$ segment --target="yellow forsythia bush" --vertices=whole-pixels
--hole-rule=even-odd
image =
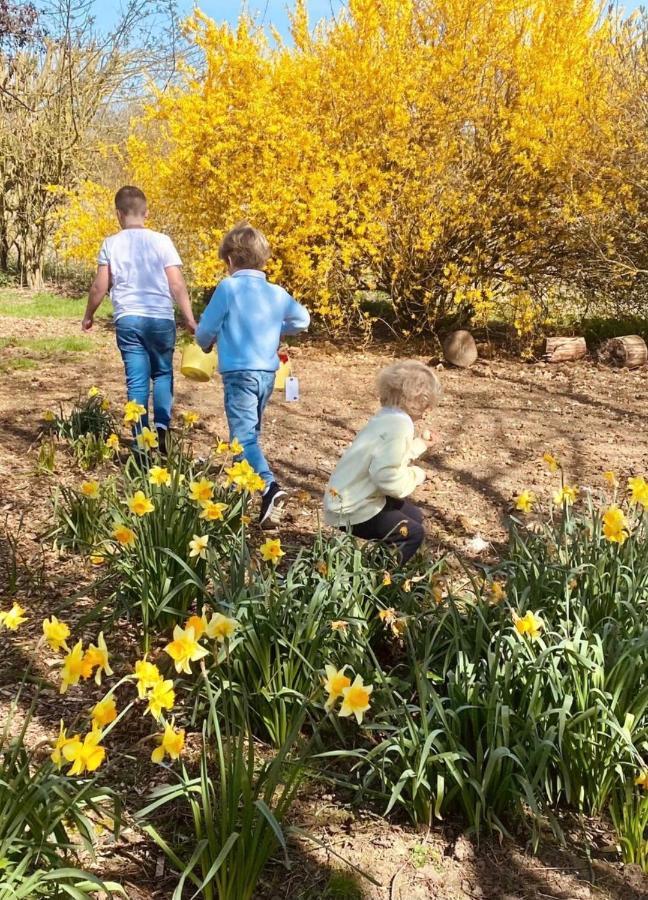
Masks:
[[[524,332],[545,315],[549,295],[564,299],[564,288],[582,297],[616,281],[635,277],[632,260],[622,271],[614,262],[617,221],[636,221],[646,201],[638,159],[646,159],[645,133],[621,125],[620,109],[631,109],[641,82],[641,65],[628,66],[642,30],[599,15],[601,5],[593,0],[349,0],[346,13],[311,30],[303,0],[294,5],[291,45],[268,37],[245,16],[234,31],[196,11],[183,27],[201,61],[184,67],[179,83],[155,94],[133,126],[127,153],[127,176],[150,195],[154,223],[169,230],[180,247],[196,285],[211,286],[223,273],[216,253],[222,232],[243,217],[267,232],[274,250],[269,272],[334,327],[354,319],[365,291],[380,291],[391,296],[402,332],[423,330],[448,313],[469,309],[483,319],[509,311]],[[99,219],[83,214],[90,200],[109,201],[96,186],[85,184],[62,224],[61,239],[71,252],[91,257],[100,241]],[[632,140],[625,158],[618,148]]]

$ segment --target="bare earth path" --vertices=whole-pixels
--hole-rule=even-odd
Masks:
[[[524,486],[547,498],[557,483],[541,463],[542,452],[549,449],[563,461],[568,482],[600,487],[604,470],[614,468],[622,477],[644,471],[648,462],[647,401],[648,371],[621,372],[599,369],[588,363],[559,367],[484,360],[468,371],[439,371],[446,392],[443,403],[428,425],[440,433],[440,441],[425,463],[435,473],[417,495],[424,509],[431,546],[463,548],[477,534],[497,544],[505,537],[504,518],[513,495]],[[304,844],[292,873],[271,869],[259,896],[267,900],[346,900],[464,900],[489,897],[494,900],[599,898],[637,900],[648,895],[646,879],[635,869],[596,859],[590,868],[576,852],[543,850],[537,859],[527,855],[523,846],[485,845],[478,853],[450,827],[423,834],[386,822],[376,815],[358,814],[332,796],[317,790],[303,800],[295,818],[341,855],[374,874],[380,887],[359,880],[355,888],[347,873],[337,894],[329,881],[332,871],[349,872],[333,855]],[[44,410],[67,404],[95,383],[116,406],[124,401],[123,373],[110,325],[102,321],[91,335],[93,351],[81,353],[44,353],[7,345],[2,339],[30,340],[79,335],[77,319],[0,317],[0,521],[18,540],[25,559],[40,558],[37,536],[48,522],[50,481],[34,475],[36,454],[33,448]],[[372,384],[379,368],[394,358],[395,348],[365,352],[305,341],[295,346],[293,357],[303,399],[295,405],[273,397],[266,421],[265,446],[281,481],[293,491],[285,527],[288,542],[308,541],[317,527],[323,485],[345,445],[376,408]],[[132,900],[171,897],[173,881],[155,878],[157,854],[134,838],[129,846],[128,833],[119,848],[106,847],[99,859],[99,872],[125,877]],[[220,384],[194,385],[177,374],[176,410],[195,409],[202,415],[195,439],[196,453],[208,448],[225,430]],[[52,598],[71,594],[90,576],[74,561],[60,560],[47,551],[43,557],[47,598],[25,589],[37,622]],[[0,647],[0,724],[13,690],[11,653],[33,644],[36,625],[23,645]],[[81,476],[65,463],[56,477],[76,481]],[[54,731],[59,712],[57,697],[46,717]],[[33,357],[35,368],[16,368],[16,359]],[[0,562],[0,580],[8,575],[7,555]]]

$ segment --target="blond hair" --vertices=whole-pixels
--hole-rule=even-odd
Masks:
[[[394,363],[381,370],[378,376],[377,381],[379,395],[382,406],[392,406],[408,411],[423,411],[437,403],[442,393],[442,386],[436,374],[425,364],[415,360],[402,360]]]
[[[264,234],[250,225],[246,222],[241,222],[228,232],[224,237],[219,248],[219,255],[220,259],[231,264],[238,269],[254,269],[263,270],[271,254],[270,246]]]

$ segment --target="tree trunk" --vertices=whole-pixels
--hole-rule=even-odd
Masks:
[[[599,362],[619,367],[635,368],[646,364],[648,360],[648,349],[643,339],[637,335],[629,335],[607,340],[601,346],[598,353]]]
[[[552,363],[556,363],[572,361],[582,358],[587,354],[587,347],[584,337],[550,337],[546,339],[545,360]]]

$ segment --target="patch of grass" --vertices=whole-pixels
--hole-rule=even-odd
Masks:
[[[355,875],[342,872],[333,872],[331,876],[322,896],[322,900],[363,900],[365,895],[358,883],[358,879]]]
[[[20,359],[16,359],[8,360],[0,364],[0,371],[5,373],[18,370],[24,370],[37,369],[39,364],[35,360],[22,358]]]
[[[11,348],[24,348],[39,353],[74,352],[89,352],[94,348],[94,344],[92,340],[86,337],[80,336],[69,336],[55,338],[33,339],[4,338],[0,340],[0,349]]]
[[[86,302],[85,297],[75,298],[69,298],[49,292],[32,293],[13,289],[0,289],[0,315],[15,318],[70,318],[81,319],[85,310]],[[105,300],[96,315],[100,317],[110,317],[110,303]]]

